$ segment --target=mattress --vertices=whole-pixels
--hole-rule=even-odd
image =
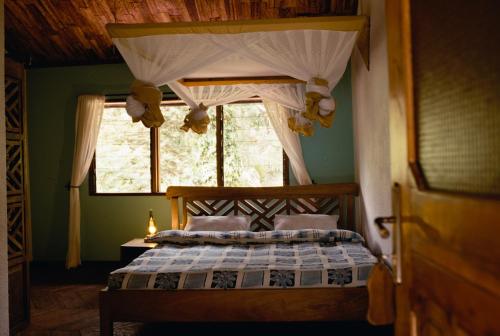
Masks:
[[[111,273],[108,279],[108,288],[114,290],[140,289],[163,290],[207,289],[295,288],[354,287],[365,286],[370,271],[377,260],[363,245],[363,238],[357,233],[345,230],[305,230],[250,232],[246,231],[212,232],[177,231],[173,230],[162,232],[150,240],[161,244],[155,248],[147,251],[126,266]]]

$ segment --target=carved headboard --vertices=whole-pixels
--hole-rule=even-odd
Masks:
[[[187,216],[218,215],[247,215],[252,217],[251,231],[273,230],[274,215],[279,214],[339,214],[339,228],[356,231],[354,216],[354,199],[358,194],[358,185],[353,183],[348,184],[327,184],[296,186],[270,187],[194,187],[172,186],[168,187],[166,195],[171,201],[172,229],[182,229],[187,221]],[[179,205],[182,210],[182,221],[180,220]]]

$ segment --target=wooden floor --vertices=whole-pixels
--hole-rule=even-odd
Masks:
[[[101,285],[75,284],[73,285],[36,285],[32,286],[31,300],[31,322],[27,329],[19,334],[34,336],[56,335],[60,336],[99,335],[99,323],[98,292],[103,286]],[[118,335],[135,335],[139,334],[141,325],[135,324],[120,323],[116,325]]]
[[[107,266],[93,267],[88,272],[84,269],[68,272],[62,268],[44,267],[35,266],[31,268],[33,277],[31,291],[31,322],[27,329],[17,335],[20,336],[76,336],[99,335],[98,291],[104,286]],[[194,335],[209,334],[238,336],[243,335],[275,334],[298,335],[309,335],[317,332],[319,336],[327,330],[329,335],[379,335],[387,336],[392,335],[392,328],[375,328],[366,323],[355,323],[345,322],[343,323],[177,323],[159,324],[115,323],[115,335],[127,336],[138,335]]]

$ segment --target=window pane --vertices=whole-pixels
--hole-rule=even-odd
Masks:
[[[262,103],[252,103],[248,104],[230,104],[224,106],[224,186],[279,186],[283,185],[283,178],[282,147],[268,119]]]
[[[96,148],[96,191],[99,193],[128,193],[151,192],[150,155],[150,130],[141,123],[132,123],[124,107],[105,107]]]
[[[160,107],[165,118],[165,122],[162,126],[159,131],[160,144],[159,148],[160,160],[160,191],[164,193],[169,185],[217,186],[216,159],[216,126],[215,108],[209,109],[208,113],[211,120],[206,134],[199,135],[191,131],[185,132],[180,129],[183,123],[184,118],[190,109],[186,106],[167,106]]]

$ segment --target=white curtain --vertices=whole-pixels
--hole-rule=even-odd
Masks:
[[[68,240],[68,247],[66,265],[67,268],[77,267],[81,263],[80,256],[80,205],[79,188],[85,178],[91,163],[95,150],[104,107],[105,97],[98,95],[83,95],[78,97],[75,121],[75,139],[72,172],[69,195],[69,217]]]
[[[245,99],[255,95],[253,86],[243,85],[221,85],[195,86],[187,87],[177,82],[170,82],[169,86],[186,104],[192,108],[198,107],[201,103],[207,107],[226,104],[232,102]]]
[[[335,116],[336,104],[330,93],[343,75],[357,37],[357,32],[345,32],[322,30],[292,30],[288,31],[263,32],[217,36],[209,35],[210,40],[233,53],[237,53],[254,61],[271,67],[279,72],[307,82],[306,89],[307,104],[303,116],[312,121],[318,120],[323,127],[330,127]],[[246,40],[247,35],[255,35],[252,43]]]
[[[211,64],[218,62],[235,53],[271,68],[280,73],[306,81],[314,77],[319,77],[328,80],[330,90],[337,84],[344,72],[357,36],[357,31],[307,30],[289,30],[287,31],[273,31],[232,34],[202,34],[156,35],[127,38],[113,38],[113,42],[119,50],[136,79],[159,86],[184,77]]]
[[[170,88],[192,108],[196,108],[202,102],[206,107],[227,104],[235,101],[247,99],[254,96],[259,96],[263,98],[280,104],[297,112],[305,110],[305,84],[301,83],[297,84],[247,84],[225,85],[195,86],[187,87],[177,82],[169,84]]]
[[[291,131],[288,126],[287,119],[293,115],[294,111],[289,108],[275,102],[267,100],[263,100],[266,111],[272,125],[289,159],[293,174],[300,185],[311,184],[312,182],[308,172],[303,158],[300,140],[298,134]]]
[[[206,36],[209,40],[232,53],[237,53],[254,61],[270,67],[281,73],[306,81],[314,77],[319,77],[328,80],[330,90],[338,83],[344,72],[352,51],[357,35],[357,31],[303,30],[291,30],[287,31],[260,32],[237,34],[223,34],[219,35],[213,34]]]
[[[227,85],[219,86],[199,86],[187,87],[177,82],[170,82],[169,85],[172,90],[190,106],[190,111],[184,120],[184,125],[180,128],[186,132],[190,129],[194,132],[201,134],[206,132],[209,122],[209,117],[207,111],[210,106],[220,105],[247,98],[253,95],[247,90],[249,89],[238,86]]]
[[[129,38],[114,38],[113,42],[117,47],[130,69],[136,79],[159,86],[184,77],[197,70],[222,59],[227,56],[225,50],[214,44],[207,43],[202,34],[183,34],[181,35],[157,35]]]
[[[335,104],[329,93],[343,75],[358,33],[354,31],[312,30],[294,30],[255,32],[232,34],[171,34],[113,38],[114,42],[136,78],[142,82],[160,86],[168,83],[172,90],[191,107],[190,116],[194,121],[208,117],[202,108],[177,80],[186,77],[195,72],[235,54],[270,68],[277,72],[309,82],[305,91],[318,94],[307,106],[305,116],[311,120],[317,120],[314,114],[319,110],[323,116],[331,116],[329,121],[321,124],[329,127],[335,108]],[[144,113],[142,109],[138,109],[139,114]],[[128,112],[137,119],[137,115]],[[287,107],[286,102],[280,101]]]
[[[310,121],[302,117],[302,113],[306,110],[305,95],[305,84],[268,84],[266,85],[255,85],[254,90],[262,98],[279,104],[289,109],[288,114],[290,118],[294,118],[297,124],[303,125],[307,123],[313,125]]]
[[[187,87],[177,82],[168,84],[176,94],[196,106],[202,103],[206,106],[212,106],[225,104],[240,100],[249,98],[257,95],[269,99],[296,110],[302,110],[306,107],[304,98],[305,88],[305,84],[245,84],[223,85],[193,86]]]

